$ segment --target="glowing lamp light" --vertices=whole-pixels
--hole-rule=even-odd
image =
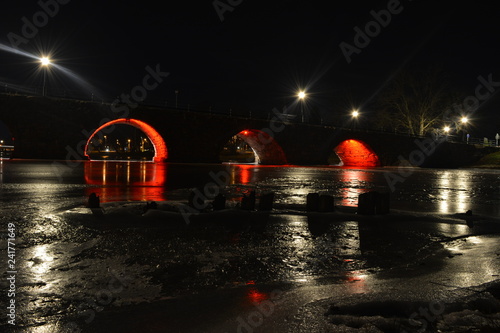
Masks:
[[[248,135],[249,133],[249,131],[247,130],[245,130],[243,131],[242,132],[243,135]]]
[[[466,124],[468,122],[468,118],[466,117],[462,117],[461,119],[461,123]]]
[[[352,113],[352,115],[355,119],[356,118],[359,116],[359,112],[356,110],[355,109]]]
[[[449,126],[445,126],[444,129],[444,130],[447,134],[448,132],[449,134],[450,128]]]
[[[298,94],[299,99],[304,99],[306,97],[306,93],[304,91],[300,91]]]
[[[40,62],[42,66],[47,66],[51,64],[51,60],[47,57],[42,57],[41,59],[40,57]]]

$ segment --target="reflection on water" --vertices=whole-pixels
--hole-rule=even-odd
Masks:
[[[86,189],[86,197],[93,192],[100,196],[101,202],[118,201],[162,201],[166,200],[166,195],[165,190],[167,169],[166,164],[162,163],[138,162],[110,162],[90,161],[85,163],[84,170],[85,182],[91,186]]]
[[[367,191],[366,189],[370,187],[374,180],[374,175],[373,173],[361,170],[355,170],[345,169],[341,174],[341,181],[344,187],[341,190],[341,198],[340,202],[339,202],[341,206],[347,206],[356,207],[358,202],[358,196],[363,193]]]
[[[48,253],[47,249],[48,245],[42,245],[34,248],[33,254],[33,258],[31,260],[31,264],[32,262],[31,268],[33,272],[41,276],[49,271],[50,267],[50,262],[54,260],[53,256]]]
[[[284,166],[166,164],[133,162],[86,162],[68,171],[62,184],[49,163],[5,161],[0,165],[2,212],[5,206],[12,218],[22,228],[25,242],[20,249],[19,258],[22,264],[20,272],[22,316],[48,324],[35,328],[37,332],[64,331],[48,321],[64,316],[68,303],[75,307],[82,303],[67,300],[92,299],[107,281],[106,269],[130,274],[134,282],[121,294],[116,296],[123,305],[140,299],[153,300],[191,290],[195,293],[210,287],[219,288],[233,282],[249,281],[244,298],[246,305],[274,300],[271,292],[260,286],[268,282],[282,281],[310,285],[325,277],[346,281],[346,291],[362,293],[372,286],[370,267],[393,267],[415,261],[431,236],[437,234],[455,238],[471,231],[465,224],[427,223],[397,221],[333,222],[326,217],[330,214],[318,214],[317,218],[303,214],[271,214],[262,231],[229,233],[221,235],[218,225],[210,232],[194,227],[191,234],[160,232],[155,229],[124,228],[117,232],[103,232],[74,225],[69,216],[61,214],[56,217],[55,211],[81,200],[83,189],[87,195],[96,191],[103,201],[126,200],[159,201],[168,199],[187,198],[187,188],[214,183],[210,173],[226,172],[224,193],[241,194],[237,190],[275,191],[278,199],[284,204],[305,203],[306,195],[313,192],[327,192],[335,196],[341,205],[356,205],[358,193],[387,186],[386,174],[394,169],[363,169],[300,167]],[[423,203],[426,211],[449,213],[473,209],[472,205],[485,202],[496,209],[500,200],[500,173],[465,170],[415,170],[411,177],[397,184],[395,192],[391,193],[393,203],[413,209],[416,203]],[[498,263],[481,261],[481,250],[466,264],[463,271],[473,271],[484,278],[498,273]],[[457,251],[472,243],[482,250],[492,248],[494,243],[479,243],[484,237],[469,238]],[[458,274],[452,274],[448,283],[463,286],[465,278]],[[158,270],[152,281],[151,272]]]
[[[444,224],[438,224],[436,225],[436,229],[441,233],[445,235],[449,235],[449,237],[452,237],[456,235],[460,235],[467,234],[467,233],[470,229],[467,225],[463,224],[446,224],[442,223]]]
[[[196,187],[204,191],[209,187],[211,193],[224,193],[229,201],[240,200],[243,194],[247,195],[252,190],[256,191],[257,196],[265,192],[274,192],[276,203],[280,205],[298,206],[305,205],[307,193],[321,193],[333,195],[337,205],[356,207],[359,194],[372,190],[385,191],[389,189],[387,174],[395,174],[397,170],[380,168],[372,169],[332,167],[263,166],[259,165],[176,164],[141,162],[85,162],[84,167],[85,183],[90,185],[85,192],[86,197],[93,192],[101,196],[101,201],[128,201],[132,200],[147,201],[179,200],[187,200],[189,190]],[[396,183],[391,195],[391,208],[449,214],[466,211],[471,209],[478,213],[483,209],[484,214],[497,216],[500,212],[497,203],[500,199],[500,178],[494,171],[460,170],[437,170],[415,169],[402,181]]]
[[[309,281],[311,276],[306,258],[313,256],[314,245],[314,241],[311,239],[307,224],[307,217],[303,216],[299,216],[283,215],[280,221],[279,229],[284,231],[284,236],[275,240],[276,244],[282,247],[283,251],[288,254],[286,258],[282,259],[286,270],[290,280],[296,282],[300,283]]]
[[[248,289],[247,293],[247,297],[248,301],[252,304],[264,302],[262,301],[269,299],[270,295],[267,293],[261,291],[256,287],[252,287]]]
[[[230,184],[239,184],[246,185],[255,181],[255,172],[256,168],[255,165],[247,165],[241,164],[243,165],[231,165],[229,171],[230,169],[230,174],[231,178],[230,180]]]
[[[467,178],[463,171],[443,171],[439,177],[438,181],[439,183],[439,212],[446,214],[466,211],[468,207],[469,196],[467,193],[467,185],[466,181]]]
[[[347,271],[343,272],[344,276],[345,276],[345,280],[347,283],[346,285],[351,293],[364,293],[369,291],[366,286],[367,279],[369,279],[369,275],[368,275],[363,271],[358,270],[355,270],[351,271]]]

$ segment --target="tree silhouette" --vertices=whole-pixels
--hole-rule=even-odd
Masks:
[[[411,135],[416,135],[423,136],[428,133],[435,130],[443,125],[443,119],[450,107],[458,100],[456,94],[451,92],[447,75],[442,71],[438,69],[431,69],[423,71],[415,72],[402,71],[397,74],[382,93],[378,100],[379,110],[377,113],[377,126],[387,129],[391,129],[398,132],[406,132]]]

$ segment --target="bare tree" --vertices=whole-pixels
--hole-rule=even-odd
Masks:
[[[434,130],[442,125],[443,120],[443,116],[456,99],[455,93],[450,92],[447,76],[440,70],[433,69],[416,73],[404,71],[397,74],[389,85],[382,93],[378,101],[379,107],[379,125],[400,132],[406,132],[412,135],[418,135],[422,136]]]

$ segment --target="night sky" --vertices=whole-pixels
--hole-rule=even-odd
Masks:
[[[56,63],[80,75],[90,86],[77,85],[66,76],[53,70],[48,80],[49,89],[60,89],[85,95],[85,91],[109,101],[141,84],[148,66],[170,73],[157,88],[148,93],[145,104],[174,105],[177,89],[179,105],[203,108],[210,106],[214,111],[225,112],[230,108],[264,114],[293,102],[298,89],[307,89],[309,107],[318,109],[324,119],[334,119],[356,107],[367,116],[374,113],[372,103],[392,77],[402,69],[420,71],[436,66],[443,69],[452,87],[463,96],[475,95],[479,75],[500,82],[499,11],[493,2],[411,1],[253,1],[219,0],[220,6],[230,6],[221,19],[214,7],[214,1],[89,1],[74,0],[58,5],[59,9],[34,36],[18,46],[22,50],[36,55],[49,53]],[[43,78],[35,60],[21,55],[0,50],[0,83],[22,87],[40,86]],[[33,23],[33,16],[42,9],[37,1],[11,1],[3,4],[0,14],[0,43],[11,46],[13,33],[22,36],[23,16]],[[373,36],[368,44],[352,55],[349,64],[339,45],[343,42],[354,45],[355,27],[364,30],[367,23],[375,20],[370,11],[387,10],[388,6],[396,9],[389,23]],[[500,129],[499,113],[500,101],[493,93],[473,115],[476,135],[493,137]]]

